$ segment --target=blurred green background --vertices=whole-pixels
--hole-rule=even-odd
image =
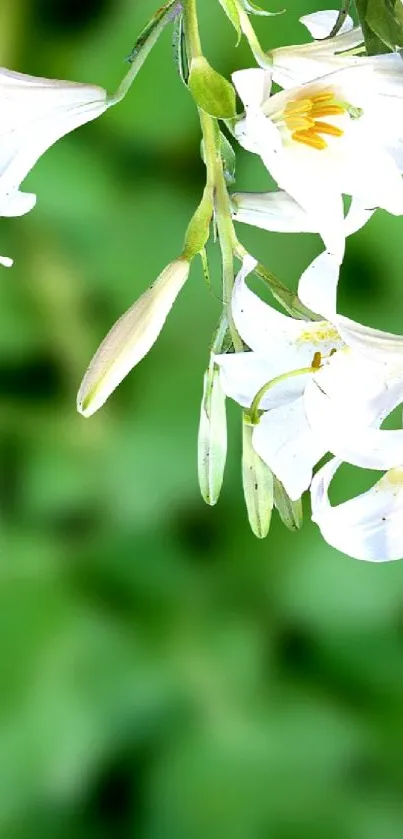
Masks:
[[[218,264],[212,251],[213,293],[208,293],[197,265],[174,309],[159,342],[99,414],[86,421],[75,412],[75,393],[90,357],[112,323],[180,251],[185,227],[198,201],[204,178],[196,113],[171,61],[171,32],[165,32],[124,103],[63,140],[44,156],[24,184],[39,195],[36,209],[23,219],[1,219],[1,253],[15,257],[15,268],[0,273],[2,551],[0,557],[0,839],[301,839],[401,839],[403,826],[403,562],[377,567],[351,560],[326,546],[307,516],[302,534],[288,533],[274,516],[270,536],[260,544],[248,531],[241,490],[239,413],[229,405],[230,449],[222,498],[215,509],[206,509],[197,492],[196,441],[202,378],[210,338],[220,313]],[[0,63],[33,74],[99,83],[113,91],[126,69],[124,60],[155,5],[148,0],[0,0]],[[380,213],[350,242],[341,285],[342,311],[377,326],[401,331],[402,221]],[[246,227],[238,230],[248,248],[291,286],[321,246],[317,236],[272,236]],[[216,0],[200,0],[204,46],[211,61],[224,74],[252,62],[246,46],[235,51],[234,35]],[[265,48],[306,38],[297,16],[327,4],[290,0],[287,15],[255,21]],[[265,188],[269,181],[258,161],[239,151],[237,189]],[[362,476],[345,475],[350,495],[361,485]]]

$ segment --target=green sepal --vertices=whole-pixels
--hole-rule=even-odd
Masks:
[[[274,476],[274,505],[284,525],[291,531],[297,531],[302,527],[303,521],[303,516],[302,503],[301,499],[294,501],[291,500],[285,490],[281,482]]]
[[[373,55],[388,52],[403,48],[403,6],[401,0],[356,0],[356,5],[359,18],[363,31],[367,53]]]
[[[216,118],[234,118],[236,115],[236,99],[234,87],[227,80],[211,67],[204,57],[200,56],[193,59],[191,65],[188,85],[194,99],[199,108]]]
[[[235,29],[237,34],[238,40],[237,44],[239,44],[242,35],[241,28],[239,12],[237,0],[219,0],[219,2],[227,16],[230,21]]]
[[[204,190],[203,197],[192,218],[186,231],[183,252],[183,256],[190,261],[195,256],[203,250],[208,240],[210,233],[210,225],[214,208],[213,196],[211,188],[206,186]]]

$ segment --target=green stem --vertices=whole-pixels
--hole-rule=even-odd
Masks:
[[[133,50],[129,59],[130,63],[130,69],[120,84],[115,94],[108,98],[108,104],[113,105],[118,103],[124,98],[138,73],[167,24],[173,20],[180,13],[182,8],[180,3],[175,0],[169,0],[162,8],[158,10],[140,35]]]
[[[266,393],[276,385],[291,378],[317,372],[317,367],[312,366],[298,369],[279,375],[263,385],[259,390],[253,399],[249,413],[250,421],[251,425],[256,425],[259,421],[259,406],[262,399]]]
[[[234,281],[234,268],[233,259],[235,235],[231,214],[230,202],[226,186],[221,155],[218,122],[203,110],[199,109],[199,115],[203,138],[204,152],[207,174],[207,185],[211,186],[214,192],[216,221],[221,251],[223,276],[223,295],[229,331],[235,351],[243,351],[243,345],[233,322],[231,307],[231,300]],[[184,19],[187,42],[191,60],[202,56],[202,50],[198,25],[196,0],[185,0],[184,7]]]

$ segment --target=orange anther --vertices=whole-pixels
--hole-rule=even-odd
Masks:
[[[334,115],[339,115],[345,113],[345,109],[340,105],[333,104],[329,105],[324,104],[313,107],[310,115],[315,118],[318,117]]]
[[[344,134],[343,130],[338,127],[326,122],[316,121],[315,120],[313,128],[315,133],[326,134],[331,136],[340,137]]]
[[[292,134],[292,139],[297,142],[299,142],[315,149],[322,150],[326,148],[327,144],[325,140],[314,132],[312,129],[305,131],[297,131]]]
[[[310,99],[302,99],[288,102],[285,108],[284,113],[286,116],[290,115],[299,114],[307,114],[312,110],[313,104]]]
[[[333,93],[331,92],[326,92],[328,93],[323,92],[323,93],[315,95],[316,96],[311,97],[313,103],[317,104],[318,103],[330,102],[333,98]]]

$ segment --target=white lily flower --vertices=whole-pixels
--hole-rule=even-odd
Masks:
[[[304,83],[347,66],[354,66],[362,60],[359,56],[343,54],[351,50],[356,50],[364,41],[361,27],[355,27],[352,18],[347,15],[340,30],[336,36],[329,38],[338,18],[339,11],[333,10],[317,12],[303,16],[299,19],[315,40],[312,42],[278,48],[269,53],[273,62],[273,80],[283,88],[287,88]]]
[[[336,315],[336,294],[339,269],[333,257],[326,252],[313,261],[301,277],[298,292],[303,303],[325,317],[319,322],[296,320],[275,310],[250,291],[244,280],[257,264],[250,256],[246,258],[234,286],[232,309],[235,325],[242,339],[252,351],[217,356],[224,392],[253,414],[252,421],[258,419],[253,432],[253,444],[257,452],[281,482],[292,501],[297,500],[310,485],[313,467],[328,450],[351,463],[361,464],[371,434],[400,434],[400,432],[385,432],[369,427],[384,417],[396,396],[391,386],[390,372],[382,357],[375,362],[348,345],[348,325],[361,326]],[[374,468],[389,468],[388,456],[396,466],[396,450],[400,441],[393,437],[384,441],[381,462],[388,465]],[[339,320],[343,325],[343,336],[339,328]],[[336,436],[339,426],[343,430]]]
[[[97,350],[84,377],[77,396],[77,409],[84,417],[89,417],[99,409],[129,372],[144,358],[156,341],[171,309],[188,276],[190,264],[186,259],[181,257],[168,265],[158,278],[114,325]]]
[[[347,555],[360,560],[379,562],[395,560],[403,558],[403,468],[397,467],[387,472],[370,490],[336,506],[330,504],[328,493],[329,486],[334,475],[341,464],[340,460],[334,458],[318,471],[313,480],[311,489],[312,519],[319,527],[322,535],[329,544]]]
[[[93,85],[35,77],[0,68],[0,215],[19,215],[29,211],[35,204],[34,196],[18,192],[21,183],[39,158],[53,143],[66,134],[103,113],[108,106],[107,93],[103,88]]]
[[[327,248],[340,263],[344,254],[345,232],[342,194],[359,199],[365,207],[381,207],[396,215],[403,214],[403,184],[399,168],[403,162],[400,141],[403,131],[403,64],[391,66],[382,76],[382,94],[376,89],[374,68],[360,65],[335,72],[308,83],[270,96],[271,72],[260,69],[243,70],[233,74],[233,82],[245,106],[245,117],[236,124],[236,135],[242,146],[259,155],[280,188],[290,195],[310,218],[310,226],[321,234]]]

